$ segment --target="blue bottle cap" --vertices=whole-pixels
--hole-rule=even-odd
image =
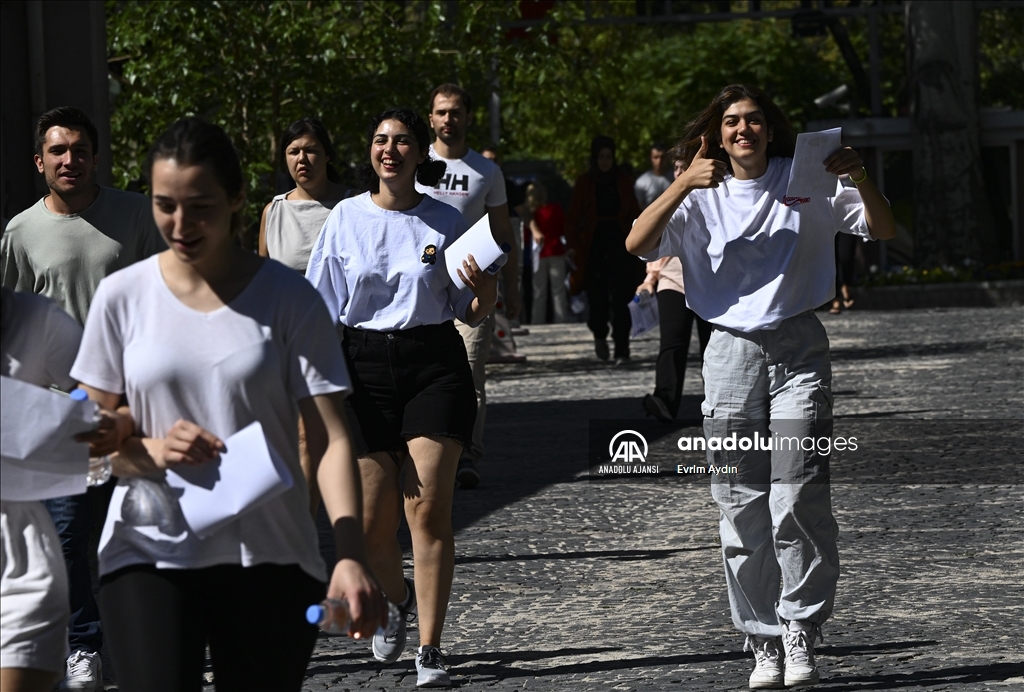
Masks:
[[[309,624],[316,625],[322,620],[325,614],[323,605],[312,605],[307,608],[306,615],[306,619]]]
[[[84,401],[88,400],[88,395],[86,391],[80,388],[75,388],[77,389],[72,390],[69,395],[72,400],[79,401]]]

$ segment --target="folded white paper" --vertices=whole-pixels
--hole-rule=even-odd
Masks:
[[[205,538],[223,526],[291,488],[293,484],[293,478],[286,464],[266,441],[261,424],[256,421],[225,440],[226,451],[221,454],[218,461],[195,465],[179,465],[168,471],[166,477],[168,485],[183,491],[179,501],[183,515],[190,528],[201,538]]]
[[[74,435],[92,430],[96,425],[96,403],[89,401],[79,401],[41,387],[7,377],[0,377],[0,462],[1,469],[0,498],[13,501],[41,500],[85,493],[89,467],[88,444],[73,441]]]
[[[826,131],[798,134],[786,196],[792,198],[810,198],[835,197],[837,188],[838,176],[825,171],[823,162],[830,155],[841,148],[841,128],[834,128]]]
[[[648,295],[647,297],[641,296],[639,301],[633,300],[629,303],[629,310],[632,321],[631,332],[631,337],[636,337],[649,331],[659,324],[659,315],[657,301],[653,296]]]
[[[466,288],[466,284],[458,277],[457,270],[462,268],[462,263],[471,253],[481,270],[485,269],[497,260],[503,253],[501,249],[492,236],[489,221],[489,214],[485,214],[480,220],[454,242],[445,249],[445,260],[449,276],[459,289]]]

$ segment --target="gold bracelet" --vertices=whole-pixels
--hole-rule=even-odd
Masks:
[[[863,175],[860,179],[856,179],[851,175],[849,179],[856,185],[860,184],[866,181],[868,177],[868,174],[865,167],[863,165],[862,168]]]

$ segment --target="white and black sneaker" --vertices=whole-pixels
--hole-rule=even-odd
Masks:
[[[427,645],[419,648],[416,658],[417,682],[417,687],[432,688],[450,687],[452,683],[449,675],[445,667],[444,659],[439,648]]]
[[[784,682],[787,687],[793,687],[817,684],[821,680],[816,666],[814,654],[814,639],[816,635],[820,636],[820,629],[817,625],[804,621],[791,621],[784,624],[783,644],[785,653],[785,673]]]
[[[394,634],[390,635],[380,632],[374,634],[371,646],[374,658],[381,663],[393,663],[399,659],[407,641],[407,624],[415,619],[416,615],[415,611],[416,605],[414,582],[406,577],[405,581],[407,596],[404,602],[398,605],[401,615],[399,625]]]
[[[785,688],[781,654],[779,647],[780,642],[778,637],[765,637],[754,635],[748,635],[745,647],[752,649],[755,659],[755,667],[749,678],[749,689],[781,689]]]

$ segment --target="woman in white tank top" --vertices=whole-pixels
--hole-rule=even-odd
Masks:
[[[297,186],[291,191],[275,196],[263,211],[259,237],[259,254],[279,261],[297,271],[305,273],[311,249],[328,215],[337,202],[348,196],[349,190],[341,181],[331,163],[335,158],[335,152],[329,134],[318,119],[303,118],[291,124],[282,137],[279,150],[283,165]]]

